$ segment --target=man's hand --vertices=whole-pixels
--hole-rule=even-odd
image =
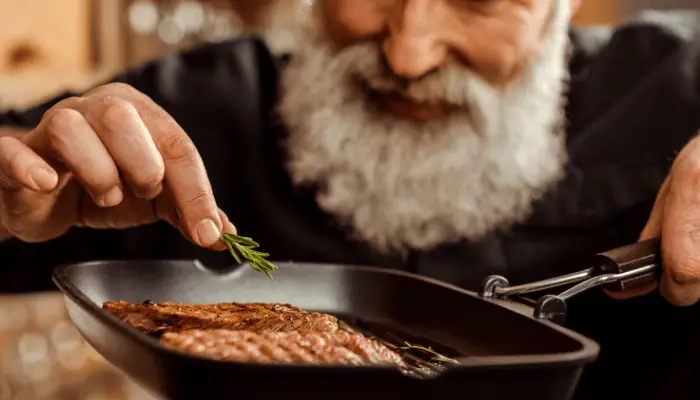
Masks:
[[[191,140],[174,119],[145,95],[125,84],[110,84],[94,89],[83,96],[63,100],[45,113],[41,122],[33,131],[19,137],[7,136],[0,138],[0,226],[16,238],[29,242],[42,242],[58,237],[75,225],[97,228],[126,228],[165,220],[177,228],[190,240],[203,247],[223,249],[218,240],[222,230],[235,234],[235,228],[217,207],[202,160]]]
[[[695,138],[678,155],[669,175],[659,191],[652,213],[640,237],[641,240],[660,236],[662,240],[663,273],[659,288],[662,295],[673,304],[681,306],[694,305],[700,298],[700,138]],[[608,293],[615,298],[627,298],[650,292],[656,288],[656,283],[630,292]]]

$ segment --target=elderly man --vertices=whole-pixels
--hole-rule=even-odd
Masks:
[[[273,57],[262,42],[251,37],[207,46],[132,70],[105,85],[78,96],[67,95],[29,110],[4,114],[0,152],[3,275],[0,288],[9,291],[49,288],[49,268],[59,263],[99,258],[198,258],[212,267],[231,263],[218,241],[221,231],[236,231],[259,240],[274,259],[375,265],[408,270],[475,290],[484,276],[497,272],[517,283],[569,272],[586,264],[591,254],[646,237],[663,236],[664,273],[659,285],[623,297],[652,293],[622,302],[595,292],[572,303],[570,325],[602,342],[601,362],[591,367],[580,388],[580,397],[681,398],[698,396],[690,386],[699,371],[697,312],[693,306],[700,294],[700,142],[692,139],[700,126],[700,50],[698,14],[650,14],[615,30],[570,31],[568,24],[578,0],[329,0],[317,1],[308,21],[301,21],[297,52],[288,57]]]

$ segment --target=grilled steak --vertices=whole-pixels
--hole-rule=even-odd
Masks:
[[[331,315],[305,311],[295,306],[283,304],[249,303],[245,304],[233,303],[224,303],[208,305],[196,305],[167,302],[159,304],[136,304],[123,301],[104,303],[103,308],[124,322],[136,328],[149,334],[158,334],[193,329],[219,329],[244,330],[253,332],[272,331],[291,331],[304,330],[320,332],[335,332],[338,328],[338,320]]]
[[[217,330],[194,330],[165,333],[160,340],[166,346],[204,357],[232,361],[254,363],[315,364],[344,364],[361,366],[385,364],[399,366],[405,366],[400,356],[382,344],[360,334],[339,330],[332,332],[299,331],[293,332],[279,332],[267,331],[259,333],[247,331]]]

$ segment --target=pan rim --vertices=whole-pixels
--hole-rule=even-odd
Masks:
[[[445,371],[430,379],[435,379],[467,370],[486,370],[494,368],[557,368],[568,364],[584,366],[591,363],[597,359],[600,348],[598,343],[576,332],[548,321],[536,320],[532,316],[521,313],[508,307],[501,302],[496,303],[483,299],[475,293],[451,284],[427,277],[399,270],[350,264],[315,263],[286,261],[273,263],[277,265],[293,268],[297,265],[316,268],[320,268],[332,266],[402,277],[420,281],[445,288],[507,310],[539,323],[579,343],[580,348],[569,352],[546,354],[467,356],[456,358],[459,364],[445,365]],[[133,263],[190,263],[198,269],[199,260],[177,259],[157,259],[110,260],[106,259],[58,265],[52,272],[53,281],[66,298],[72,300],[82,309],[121,334],[158,352],[201,362],[234,365],[241,367],[254,367],[269,371],[293,367],[298,370],[322,370],[326,371],[330,368],[340,371],[345,370],[372,370],[377,371],[392,370],[401,373],[392,366],[368,366],[358,367],[338,365],[274,364],[257,364],[217,360],[189,354],[168,348],[155,339],[122,322],[114,316],[106,312],[94,301],[69,279],[69,270],[77,268],[88,268],[109,263],[113,265],[125,265]],[[237,273],[242,268],[236,268],[232,273]]]

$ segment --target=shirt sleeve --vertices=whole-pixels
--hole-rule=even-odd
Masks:
[[[134,68],[104,83],[120,82],[128,84],[147,95],[174,117],[194,141],[206,163],[212,181],[224,181],[226,177],[217,176],[216,159],[226,153],[227,139],[222,136],[259,123],[272,108],[276,98],[277,78],[277,62],[259,38],[243,37],[200,47]],[[176,231],[163,223],[126,230],[96,230],[75,228],[58,238],[45,243],[31,244],[12,239],[0,244],[0,292],[17,292],[52,289],[51,269],[61,264],[101,259],[158,258],[205,258],[209,255],[184,240]],[[77,94],[67,92],[41,104],[24,110],[14,110],[0,113],[0,126],[33,128],[39,123],[44,113],[60,100]]]

